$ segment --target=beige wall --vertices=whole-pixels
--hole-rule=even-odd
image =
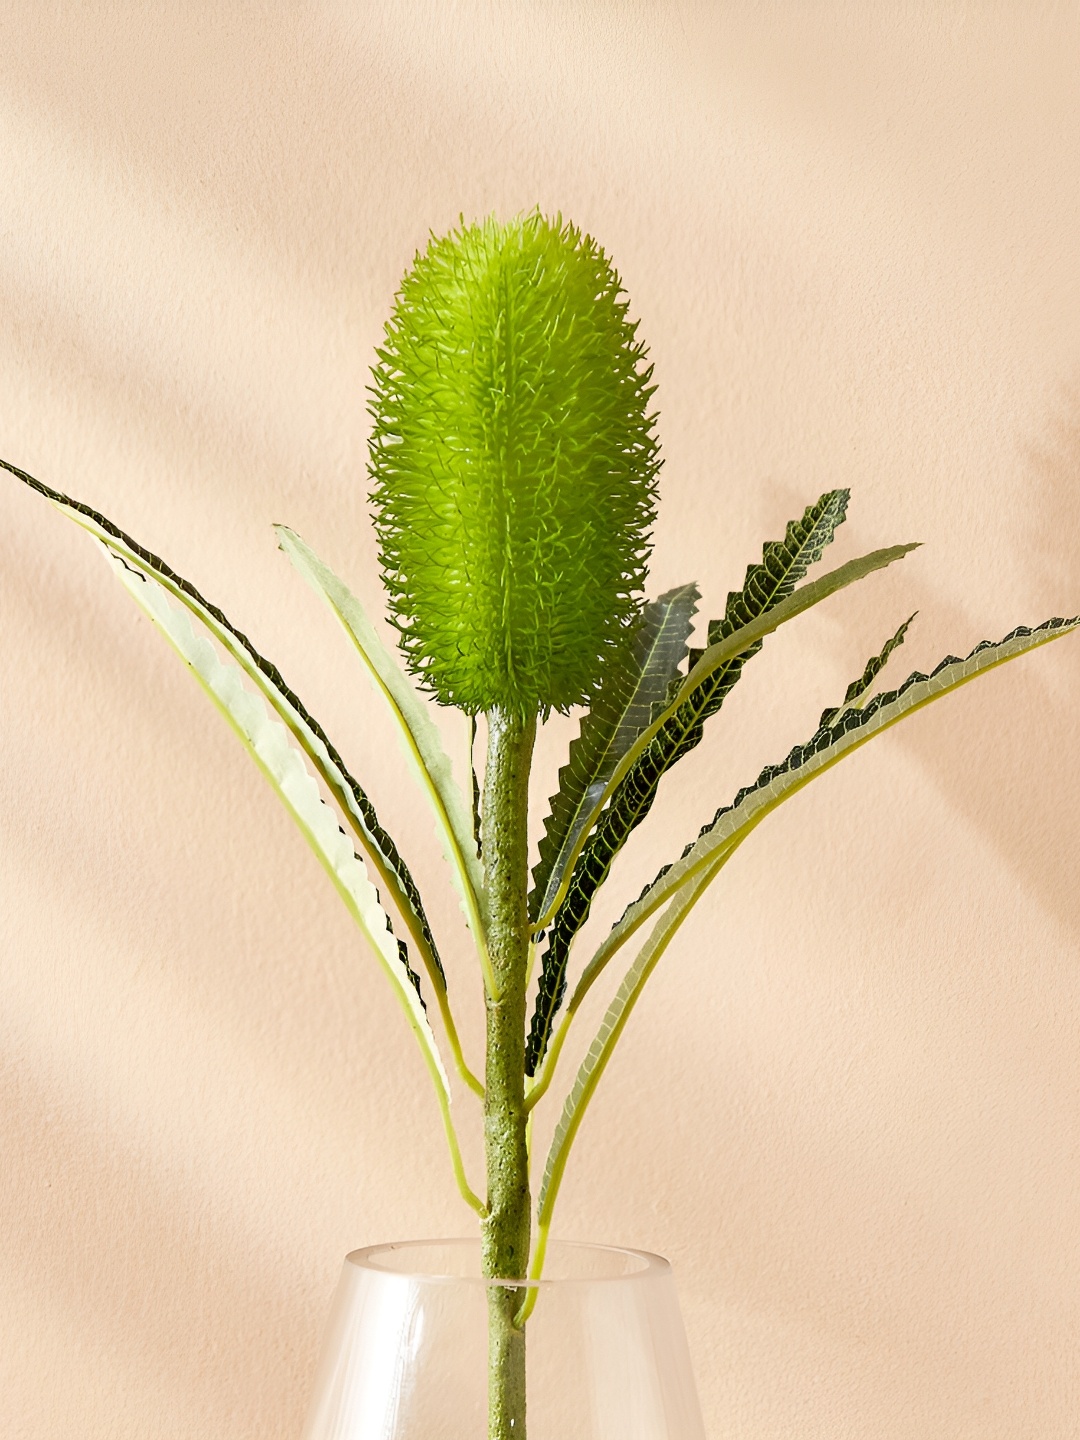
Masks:
[[[476,984],[431,834],[383,720],[336,631],[275,549],[269,523],[288,519],[377,607],[380,596],[364,496],[365,378],[397,278],[431,227],[539,203],[590,228],[616,257],[655,358],[666,465],[652,587],[697,578],[714,615],[763,541],[829,485],[855,492],[837,558],[902,538],[927,542],[917,555],[771,640],[708,741],[672,778],[648,835],[631,846],[599,923],[742,782],[800,738],[903,616],[921,612],[896,674],[1080,604],[1080,99],[1076,8],[1013,4],[735,7],[670,3],[4,4],[0,30],[0,453],[98,506],[191,577],[274,657],[353,760],[435,899],[471,1046],[478,1041]],[[1080,886],[1076,885],[1080,642],[1064,641],[972,687],[861,753],[770,820],[732,863],[654,980],[585,1127],[557,1218],[561,1235],[639,1244],[675,1259],[710,1436],[816,1440],[1066,1440],[1080,1421]],[[321,1325],[343,1252],[380,1239],[467,1231],[420,1064],[391,999],[313,860],[219,720],[76,531],[13,481],[0,486],[0,1433],[15,1440],[217,1440],[298,1435]],[[548,794],[569,731],[544,739],[536,794]],[[476,1170],[474,1111],[457,1102]]]

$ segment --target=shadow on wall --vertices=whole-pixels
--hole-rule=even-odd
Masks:
[[[1031,556],[1032,580],[1041,588],[1045,588],[1050,598],[1060,595],[1062,605],[1072,601],[1075,609],[1080,609],[1080,375],[1072,383],[1062,385],[1048,421],[1045,438],[1030,445],[1022,452],[1031,481],[1031,532],[1021,539],[1025,552]]]
[[[197,210],[178,215],[174,198],[149,175],[131,175],[78,132],[61,128],[49,111],[29,106],[0,118],[0,136],[32,166],[44,196],[15,191],[6,201],[16,218],[14,239],[0,255],[0,295],[5,313],[4,350],[9,379],[45,401],[79,459],[96,445],[110,467],[126,460],[139,477],[152,473],[159,487],[179,484],[196,498],[212,491],[218,513],[245,512],[260,495],[299,504],[313,489],[352,528],[366,509],[365,485],[341,485],[342,475],[363,474],[366,372],[348,297],[333,307],[313,287],[270,259],[254,237],[238,238],[223,225],[211,229]],[[40,478],[87,500],[73,474],[42,473]],[[40,474],[37,455],[12,452],[15,431],[9,429],[5,456]],[[75,238],[68,235],[71,210],[79,213],[83,228]],[[42,265],[40,255],[59,250],[55,264]],[[136,522],[122,513],[112,517],[122,525]]]
[[[213,489],[216,505],[238,504],[239,485],[303,503],[312,490],[354,531],[363,530],[367,486],[340,483],[365,471],[367,346],[376,341],[403,268],[429,231],[454,222],[458,214],[435,215],[425,201],[446,171],[462,175],[461,209],[485,209],[491,181],[477,172],[468,132],[475,96],[432,91],[431,78],[402,63],[395,24],[373,11],[363,17],[364,44],[318,15],[281,15],[270,28],[202,18],[183,7],[148,28],[98,10],[4,29],[7,76],[0,111],[0,133],[34,178],[16,183],[17,219],[0,266],[0,285],[21,363],[49,393],[76,396],[86,428],[140,442],[194,494]],[[407,116],[418,137],[390,184],[385,157],[402,148],[402,136],[384,134],[390,115]],[[527,160],[519,165],[524,194],[536,183]],[[267,134],[266,95],[275,95],[273,122]],[[57,488],[70,489],[61,475],[44,474]],[[35,456],[12,456],[35,470]]]
[[[1080,696],[1080,637],[1075,636],[1023,658],[895,730],[896,740],[915,756],[953,808],[977,828],[1001,856],[1021,887],[1075,937],[1080,937],[1080,886],[1076,882],[1077,855],[1080,850],[1080,761],[1076,743]],[[1022,475],[1028,487],[1029,533],[1015,537],[1018,551],[1027,564],[1032,613],[1017,618],[1033,625],[1051,616],[1080,613],[1080,386],[1065,391],[1050,418],[1044,439],[1027,447]],[[946,634],[970,634],[970,617],[937,596],[927,603]],[[993,556],[986,556],[986,568],[993,574]]]
[[[53,1344],[59,1346],[63,1335],[75,1336],[83,1366],[97,1372],[102,1390],[116,1394],[149,1386],[164,1417],[161,1436],[268,1434],[290,1436],[299,1433],[315,1355],[310,1346],[325,1303],[322,1295],[312,1299],[319,1316],[298,1312],[297,1285],[214,1206],[193,1207],[191,1188],[183,1174],[172,1182],[142,1154],[121,1147],[96,1116],[67,1107],[49,1087],[11,1069],[0,1086],[0,1109],[19,1120],[5,1163],[49,1177],[40,1195],[34,1224],[28,1224],[18,1187],[0,1187],[0,1221],[11,1241],[5,1248],[5,1269],[15,1292],[31,1293],[35,1305],[55,1312]]]

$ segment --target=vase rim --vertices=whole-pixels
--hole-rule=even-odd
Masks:
[[[584,1285],[636,1282],[671,1274],[670,1262],[655,1253],[630,1247],[571,1241],[551,1241],[547,1248],[549,1260],[558,1258],[572,1265],[574,1257],[602,1257],[612,1262],[623,1261],[623,1270],[609,1273],[574,1273],[530,1279],[502,1279],[486,1277],[478,1273],[453,1273],[446,1269],[428,1269],[408,1263],[410,1252],[432,1251],[462,1254],[468,1251],[479,1252],[480,1240],[471,1238],[424,1239],[382,1243],[357,1249],[346,1255],[346,1264],[408,1281],[439,1284],[538,1289]],[[391,1255],[398,1257],[397,1263],[386,1263]]]

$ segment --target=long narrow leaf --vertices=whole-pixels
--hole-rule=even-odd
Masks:
[[[915,617],[914,613],[897,630],[880,650],[867,661],[859,677],[848,685],[842,706],[825,709],[819,722],[819,729],[831,724],[845,707],[860,702],[884,668],[892,654],[904,641],[906,633]],[[656,907],[642,909],[636,924],[623,928],[620,920],[585,968],[568,1003],[564,1026],[575,1012],[596,979],[609,962],[612,956]],[[726,863],[747,833],[737,831],[717,855],[719,862]],[[661,880],[668,871],[666,866],[657,878]],[[712,871],[717,874],[720,863]],[[641,899],[649,892],[648,885]],[[557,1058],[552,1050],[551,1061]],[[625,919],[632,906],[623,914]]]
[[[558,907],[560,928],[570,935],[584,922],[587,912],[576,918],[583,895],[568,905],[568,892],[577,886],[591,895],[606,876],[611,861],[634,827],[646,817],[663,773],[700,741],[705,720],[716,714],[740,677],[745,663],[759,651],[765,634],[833,592],[897,556],[892,552],[877,552],[828,574],[793,596],[794,587],[819,558],[845,519],[849,493],[846,489],[827,492],[796,521],[789,522],[783,541],[765,543],[762,562],[748,566],[742,590],[729,593],[724,617],[708,626],[709,649],[690,652],[690,673],[668,704],[631,745],[593,805],[569,859],[562,885],[535,925],[546,927]],[[630,793],[640,794],[639,802],[625,808],[619,804]],[[597,866],[597,854],[585,854],[586,836],[590,849],[608,857]],[[602,838],[589,832],[606,823],[608,834]],[[772,623],[762,623],[762,617],[771,615]]]
[[[819,723],[819,728],[832,723],[847,706],[866,703],[863,698],[872,687],[893,653],[904,641],[907,632],[917,613],[916,611],[897,630],[878,653],[868,660],[861,675],[848,685],[842,705],[824,710]]]
[[[658,922],[627,973],[610,1005],[568,1095],[551,1143],[540,1188],[537,1212],[538,1227],[546,1233],[570,1151],[588,1105],[645,984],[680,925],[712,878],[712,873],[706,870],[678,895]]]
[[[243,687],[240,666],[224,664],[207,638],[195,634],[188,615],[170,603],[158,583],[131,569],[124,558],[103,542],[102,549],[122,584],[191,670],[243,743],[305,837],[377,956],[417,1037],[434,1079],[448,1092],[449,1084],[421,998],[419,977],[409,968],[363,862],[320,794],[314,777],[307,769],[285,726],[273,718],[262,698]]]
[[[391,837],[381,825],[369,798],[347,768],[324,730],[286,683],[275,665],[260,654],[251,641],[191,584],[160,559],[90,507],[55,490],[2,459],[0,466],[50,501],[61,512],[106,545],[133,570],[157,582],[203,624],[243,669],[290,731],[334,797],[403,918],[437,991],[445,997],[445,975],[417,885]]]
[[[405,673],[383,644],[355,595],[294,531],[283,525],[274,525],[281,548],[307,582],[326,600],[350,637],[395,720],[404,750],[432,807],[443,846],[466,916],[485,955],[484,882],[472,833],[472,820],[461,792],[453,778],[450,761],[443,748],[439,733]]]
[[[993,668],[1068,633],[1080,626],[1080,617],[1051,619],[1034,629],[1020,626],[999,642],[984,641],[964,659],[948,656],[928,676],[916,671],[897,690],[879,693],[862,708],[842,709],[837,718],[820,727],[806,744],[796,746],[782,763],[765,768],[754,783],[740,790],[732,803],[720,809],[673,865],[664,868],[615,924],[584,971],[574,996],[577,1002],[618,947],[681,888],[728,855],[764,817],[810,781],[899,720]]]
[[[705,721],[717,712],[736,681],[747,659],[756,652],[762,638],[790,618],[864,576],[895,561],[916,547],[908,545],[872,552],[784,596],[755,620],[739,625],[742,612],[768,598],[748,589],[730,598],[728,616],[721,628],[727,631],[698,659],[671,706],[645,731],[617,767],[604,795],[610,800],[574,864],[566,890],[549,933],[527,1047],[527,1073],[534,1075],[549,1042],[553,1020],[565,992],[567,963],[573,939],[589,915],[594,898],[628,836],[650,811],[662,776],[700,741]],[[809,537],[807,547],[793,547],[788,571],[800,574],[820,553],[843,516],[844,492],[836,492],[805,513],[802,533]],[[776,575],[776,593],[791,582]]]
[[[929,676],[916,672],[895,691],[875,696],[864,708],[843,709],[832,725],[824,725],[806,745],[795,747],[782,764],[764,770],[756,783],[740,791],[732,805],[722,809],[675,865],[665,869],[617,923],[581,978],[567,1009],[573,1011],[612,954],[641,924],[663,906],[667,907],[624,977],[568,1095],[549,1150],[538,1201],[538,1229],[545,1238],[569,1153],[593,1094],[644,985],[682,922],[738,845],[765,815],[818,774],[900,719],[990,669],[1080,627],[1080,617],[1051,619],[1033,630],[1020,626],[999,642],[983,642],[965,659],[946,657]]]
[[[703,717],[702,711],[715,712],[709,708],[715,697],[702,698],[719,677],[726,677],[730,667],[743,664],[757,649],[761,640],[790,620],[846,587],[901,559],[919,546],[919,541],[878,550],[851,561],[795,590],[758,618],[723,637],[703,652],[669,706],[640,737],[616,769],[607,790],[608,799],[644,756],[652,741],[671,726],[671,734],[680,736],[677,753],[665,762],[665,770],[699,739],[694,737]]]
[[[671,590],[645,606],[627,645],[611,662],[560,773],[558,790],[551,798],[530,898],[530,916],[534,922],[553,904],[572,854],[597,802],[620,759],[668,701],[672,685],[687,654],[687,644],[700,592],[693,583]]]
[[[424,1007],[419,978],[409,965],[406,945],[393,936],[392,926],[362,861],[322,796],[299,751],[290,742],[290,730],[271,715],[263,698],[243,688],[240,665],[223,663],[205,636],[195,634],[188,614],[169,603],[164,585],[135,569],[110,545],[101,541],[103,552],[125,587],[189,667],[234,730],[306,838],[377,957],[417,1039],[435,1091],[457,1185],[464,1200],[483,1217],[486,1208],[468,1182],[452,1114],[449,1081]],[[454,1032],[450,1025],[448,1034],[467,1079]]]

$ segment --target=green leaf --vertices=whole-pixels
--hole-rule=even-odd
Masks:
[[[700,741],[704,720],[717,712],[738,679],[747,660],[760,649],[761,640],[781,624],[845,586],[905,554],[914,546],[891,547],[847,563],[793,594],[793,586],[820,557],[845,517],[849,491],[827,492],[796,521],[789,522],[784,541],[765,544],[762,563],[748,566],[742,591],[729,593],[724,620],[709,622],[709,649],[690,651],[690,672],[672,699],[623,756],[585,824],[570,866],[576,868],[586,837],[602,811],[634,769],[643,767],[651,743],[662,730],[667,735],[685,721],[689,726],[667,768]],[[562,904],[569,881],[565,881],[555,903]],[[550,920],[550,913],[540,918],[543,925]],[[689,701],[691,709],[677,714]]]
[[[416,1035],[436,1084],[449,1094],[449,1083],[422,1002],[419,977],[411,970],[362,861],[320,793],[314,776],[308,771],[285,726],[272,716],[262,698],[243,687],[239,665],[223,663],[208,639],[195,633],[187,613],[170,604],[162,587],[155,580],[132,568],[123,555],[102,541],[103,551],[125,588],[194,673],[200,684],[223,714],[300,829],[377,956]]]
[[[400,741],[433,810],[444,849],[467,918],[486,963],[485,896],[483,878],[472,833],[473,821],[453,774],[438,731],[408,678],[383,644],[354,594],[293,530],[284,525],[274,525],[281,548],[311,587],[324,597],[347,632],[396,722]]]
[[[762,819],[809,782],[899,720],[993,668],[1080,627],[1080,616],[1068,619],[1054,618],[1033,629],[1020,626],[999,642],[984,641],[964,659],[948,655],[928,676],[916,671],[896,690],[875,695],[864,707],[842,709],[833,720],[821,726],[806,744],[795,746],[783,762],[765,768],[754,783],[740,790],[731,804],[720,809],[673,865],[664,868],[616,923],[584,971],[571,1003],[575,1008],[611,956],[641,924],[665,904],[681,888],[718,862],[723,862]]]
[[[819,728],[831,723],[844,709],[860,700],[870,688],[887,663],[893,651],[903,643],[907,631],[918,612],[915,612],[904,622],[887,642],[879,653],[869,659],[861,676],[849,684],[842,705],[826,709],[822,714],[819,724]]]
[[[710,647],[697,658],[671,705],[644,731],[616,767],[584,830],[596,825],[576,856],[549,935],[527,1047],[526,1072],[534,1075],[550,1039],[552,1022],[565,992],[565,979],[571,943],[588,916],[595,894],[606,879],[615,858],[632,831],[647,816],[664,773],[700,742],[705,721],[717,712],[740,677],[746,661],[759,650],[763,637],[797,614],[868,573],[901,557],[913,546],[890,547],[849,563],[794,592],[793,586],[819,558],[845,517],[849,491],[826,492],[799,520],[788,524],[784,541],[766,544],[761,564],[748,567],[743,590],[729,595],[724,619],[709,624]]]
[[[674,866],[666,867],[617,923],[584,972],[568,1004],[560,1035],[610,956],[650,917],[666,906],[615,995],[575,1079],[554,1134],[540,1188],[537,1217],[540,1234],[545,1238],[569,1153],[589,1103],[643,987],[682,922],[737,847],[763,817],[817,775],[894,723],[986,671],[1080,627],[1080,617],[1050,620],[1033,630],[1020,626],[999,642],[983,642],[965,659],[946,657],[928,677],[916,671],[897,690],[876,696],[863,708],[842,709],[836,720],[821,727],[806,745],[795,747],[782,764],[765,768],[756,782],[740,791],[732,805],[722,808]]]
[[[110,548],[130,569],[156,581],[208,629],[255,684],[294,737],[334,797],[403,918],[438,993],[445,996],[445,975],[416,882],[388,833],[384,830],[368,797],[347,768],[324,730],[286,683],[275,665],[260,654],[251,641],[188,581],[91,507],[68,497],[2,459],[0,466],[49,500],[61,512]]]
[[[537,1213],[538,1227],[546,1234],[571,1147],[577,1134],[586,1109],[645,984],[680,925],[712,878],[712,871],[706,870],[678,894],[654,928],[626,975],[609,1007],[572,1086],[554,1133],[540,1187]]]
[[[636,760],[645,746],[686,704],[715,704],[714,696],[703,703],[701,698],[707,686],[717,683],[718,677],[725,677],[734,663],[744,664],[749,655],[757,652],[759,642],[789,620],[811,608],[838,591],[901,559],[919,546],[919,541],[873,551],[847,563],[790,593],[762,616],[711,645],[694,665],[669,708],[640,739],[616,773],[616,783]]]
[[[530,916],[534,923],[553,905],[568,863],[596,803],[621,758],[667,702],[685,655],[700,592],[693,583],[671,590],[645,606],[630,636],[604,671],[602,682],[559,773],[559,789],[551,798],[530,898]]]

